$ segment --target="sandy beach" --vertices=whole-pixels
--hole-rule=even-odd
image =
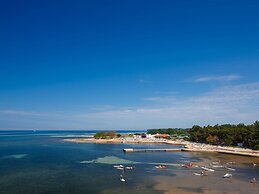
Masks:
[[[236,147],[219,146],[206,144],[196,143],[191,142],[187,141],[179,140],[156,139],[139,138],[135,139],[131,138],[120,138],[106,139],[84,138],[67,138],[67,139],[62,140],[66,142],[81,143],[90,143],[111,144],[117,144],[121,143],[124,144],[157,144],[155,143],[164,144],[177,145],[181,145],[184,147],[180,150],[182,151],[191,152],[211,152],[227,154],[239,155],[246,156],[255,157],[259,157],[259,151],[248,149]]]

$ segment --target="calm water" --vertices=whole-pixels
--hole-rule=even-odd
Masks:
[[[154,145],[90,144],[82,144],[70,143],[62,141],[64,136],[82,136],[94,133],[93,131],[87,133],[81,131],[49,132],[6,132],[0,132],[0,194],[10,194],[51,193],[55,194],[62,193],[64,194],[69,193],[77,194],[82,193],[86,194],[97,193],[107,194],[116,193],[157,193],[155,194],[164,193],[163,188],[162,190],[157,187],[167,176],[166,180],[180,180],[180,176],[188,176],[185,180],[194,178],[203,183],[207,181],[206,179],[200,180],[193,176],[193,170],[187,170],[174,165],[165,170],[159,170],[155,169],[155,163],[159,163],[182,164],[190,161],[200,163],[213,160],[230,161],[234,159],[238,162],[235,167],[237,170],[236,175],[238,183],[240,181],[247,185],[251,192],[257,192],[257,185],[251,187],[249,181],[251,177],[256,177],[259,182],[259,164],[255,167],[251,167],[251,162],[257,162],[259,163],[257,159],[241,157],[235,157],[227,155],[187,153],[140,153],[126,154],[122,152],[122,148],[146,148],[173,147],[168,145]],[[93,160],[106,158],[107,156],[111,156],[116,159],[120,160],[122,159],[139,163],[133,164],[136,169],[122,172],[113,167],[114,164],[108,164],[104,162],[88,162]],[[196,193],[202,191],[195,188],[190,181],[187,186],[186,192]],[[219,170],[219,175],[210,175],[216,180],[213,182],[220,184],[221,178],[217,178],[224,172]],[[238,189],[239,185],[234,182],[229,183],[232,188]],[[119,177],[122,173],[127,182],[120,182]],[[89,161],[84,165],[79,161]],[[218,191],[222,190],[219,186]],[[243,193],[241,188],[240,193]],[[178,187],[176,185],[171,187]]]

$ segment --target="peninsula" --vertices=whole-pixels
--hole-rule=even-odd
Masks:
[[[67,142],[82,143],[118,144],[159,144],[182,145],[180,151],[197,152],[211,152],[246,156],[259,157],[259,150],[257,150],[259,147],[259,123],[257,120],[254,124],[250,125],[239,124],[237,125],[220,125],[201,127],[196,125],[189,129],[149,129],[146,133],[136,134],[126,134],[124,135],[118,134],[114,131],[98,132],[91,138],[68,138],[63,140]]]

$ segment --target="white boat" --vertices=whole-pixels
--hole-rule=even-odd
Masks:
[[[221,162],[219,161],[215,161],[211,163],[214,165],[219,164]]]
[[[216,170],[205,167],[202,167],[200,168],[207,171],[214,172]]]
[[[232,174],[228,173],[227,173],[222,177],[225,178],[231,178],[232,176]]]
[[[127,170],[132,170],[134,168],[132,167],[126,167]]]
[[[220,165],[212,165],[213,168],[224,168],[226,166]]]
[[[115,169],[120,170],[124,170],[124,168],[122,167],[118,167]]]
[[[192,173],[197,176],[202,176],[202,174],[198,173]]]
[[[160,169],[166,169],[166,166],[162,165],[157,165],[159,166],[155,166],[155,168]]]
[[[115,168],[119,168],[121,166],[117,165],[112,166]]]
[[[226,169],[231,171],[235,171],[236,169],[228,167],[225,167]]]
[[[251,179],[250,183],[254,183],[252,184],[256,183],[256,179],[254,178],[252,179]]]
[[[123,178],[121,177],[120,177],[120,181],[123,182],[127,181]]]
[[[119,165],[119,167],[124,168],[124,166],[123,165]]]
[[[236,163],[234,162],[228,162],[225,164],[230,165],[234,165]]]

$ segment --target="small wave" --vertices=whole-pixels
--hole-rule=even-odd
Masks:
[[[12,155],[8,155],[1,157],[0,158],[1,159],[20,159],[25,157],[29,154],[16,154]]]

